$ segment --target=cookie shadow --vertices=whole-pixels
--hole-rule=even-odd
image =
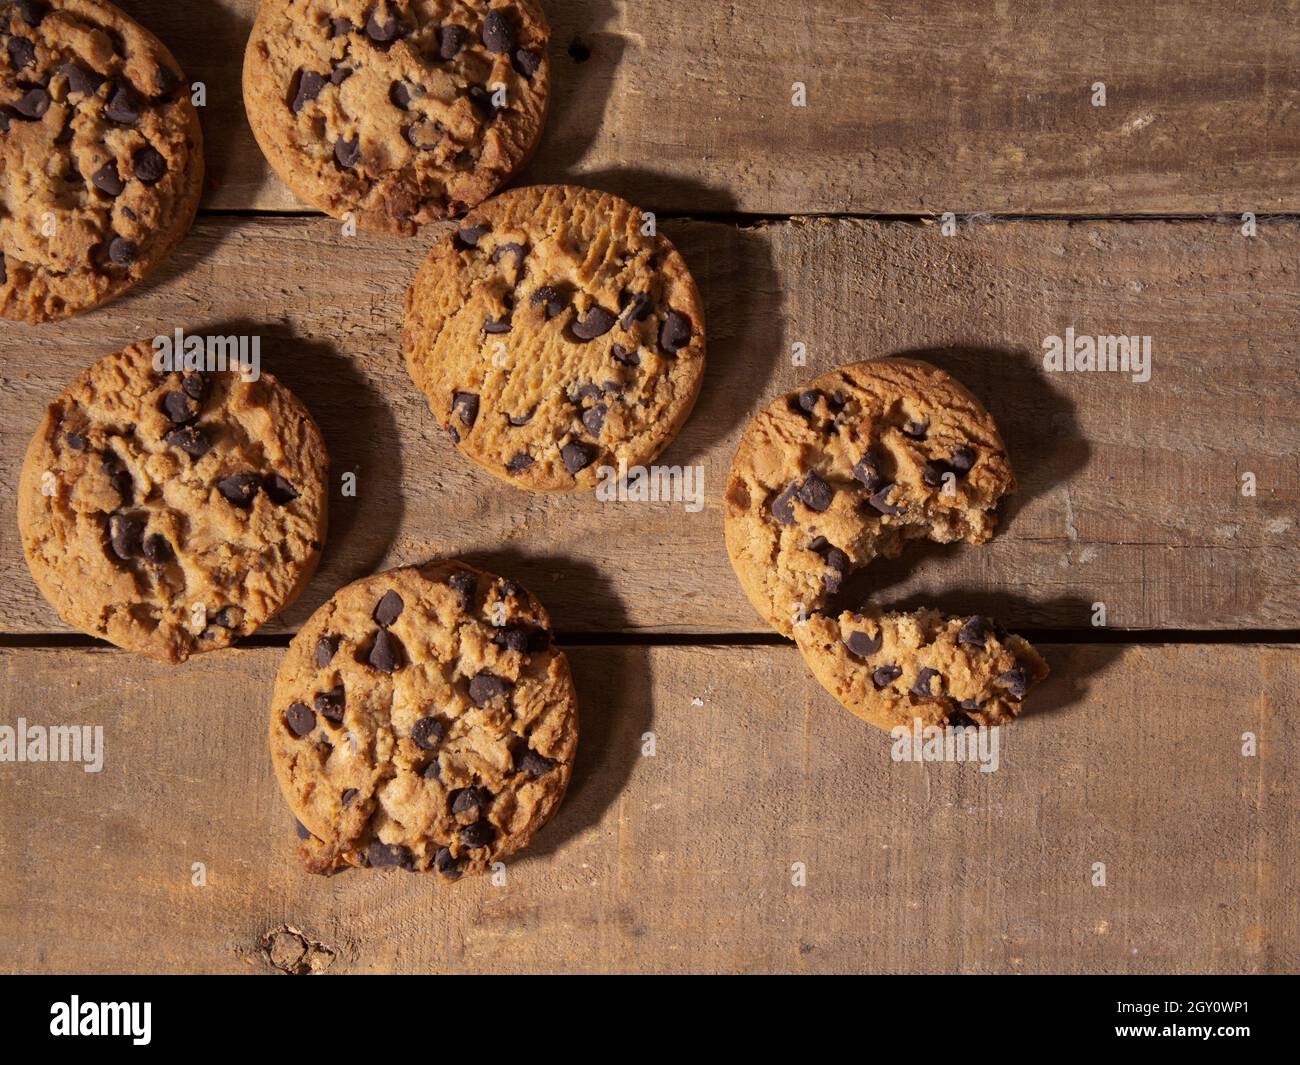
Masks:
[[[341,586],[377,568],[387,554],[404,515],[401,450],[396,419],[386,400],[357,369],[357,362],[330,341],[299,336],[284,326],[262,322],[228,321],[187,327],[187,333],[198,335],[244,335],[261,337],[261,370],[274,376],[300,399],[312,415],[323,436],[330,460],[329,523],[321,563],[308,588],[274,621],[277,628],[295,630]]]

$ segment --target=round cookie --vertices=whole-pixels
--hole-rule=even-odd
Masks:
[[[794,628],[795,639],[805,660],[820,683],[856,716],[886,731],[919,719],[923,725],[1001,725],[1015,719],[1028,692],[1049,674],[1047,664],[1023,638],[1009,634],[997,622],[985,617],[947,617],[927,608],[910,613],[883,613],[871,608],[858,613],[846,611],[834,618],[816,613]]]
[[[19,484],[19,524],[28,564],[39,588],[65,621],[88,633],[160,660],[180,663],[192,654],[224,647],[255,630],[297,596],[315,571],[326,530],[328,460],[321,434],[303,404],[268,374],[247,382],[235,371],[175,373],[155,371],[152,347],[141,342],[94,363],[51,404],[28,449]]]
[[[457,232],[435,244],[408,292],[403,340],[408,372],[427,397],[432,411],[464,454],[513,486],[544,491],[588,490],[613,471],[649,464],[672,440],[696,403],[704,372],[704,324],[700,295],[683,259],[664,236],[645,234],[650,227],[642,212],[616,196],[574,186],[537,186],[506,192],[471,212]]]
[[[967,389],[945,372],[920,361],[892,358],[845,365],[774,401],[749,423],[733,461],[725,498],[725,535],[728,553],[741,584],[758,613],[783,635],[792,636],[796,620],[824,609],[848,575],[879,557],[896,557],[909,539],[981,543],[992,535],[998,501],[1016,487],[1003,442],[990,415]]]
[[[426,223],[463,213],[507,183],[531,158],[544,128],[549,94],[548,24],[537,0],[263,0],[246,50],[243,79],[245,104],[256,139],[274,170],[301,199],[338,218],[352,211],[360,227],[409,236]]]
[[[578,736],[576,697],[566,656],[552,645],[547,614],[539,602],[520,586],[454,560],[374,574],[345,587],[315,613],[291,643],[276,679],[269,733],[272,758],[281,789],[307,834],[302,854],[312,872],[326,872],[344,865],[435,872],[447,880],[481,872],[524,847],[554,812],[567,789]]]
[[[204,175],[201,128],[184,77],[169,51],[150,33],[104,0],[19,0],[0,7],[0,317],[37,323],[78,313],[117,297],[154,270],[172,251],[194,220]]]

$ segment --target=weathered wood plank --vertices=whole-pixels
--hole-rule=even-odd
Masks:
[[[1293,161],[1300,153],[1299,6],[1292,0],[1267,6],[1212,0],[1136,7],[1125,0],[989,6],[956,0],[805,0],[793,8],[760,0],[694,5],[688,17],[670,0],[543,0],[553,28],[554,97],[551,123],[528,180],[591,183],[660,211],[924,213],[985,211],[1097,213],[1300,211]],[[302,205],[269,173],[245,121],[239,87],[243,52],[257,0],[217,0],[179,5],[168,0],[122,0],[122,5],[161,35],[210,94],[205,116],[211,171],[210,209],[299,209]],[[791,106],[794,83],[806,84],[807,107]],[[1091,104],[1097,81],[1106,85],[1106,107]]]
[[[1110,626],[1145,628],[1300,627],[1297,530],[1300,372],[1299,225],[1276,223],[1248,240],[1234,226],[1209,223],[1021,223],[968,227],[945,239],[938,227],[821,219],[738,227],[688,221],[667,227],[698,276],[707,304],[711,364],[699,407],[664,462],[704,466],[707,504],[699,514],[678,506],[539,496],[511,490],[462,460],[436,427],[402,367],[398,338],[403,294],[423,245],[344,236],[326,219],[203,220],[156,283],[92,316],[46,328],[0,326],[0,558],[9,577],[0,587],[0,626],[13,633],[61,629],[25,571],[15,531],[14,495],[22,455],[43,407],[86,363],[132,339],[173,331],[264,334],[264,364],[298,391],[322,425],[337,473],[357,472],[357,498],[334,496],[332,528],[321,573],[279,628],[293,628],[340,584],[382,566],[423,560],[439,552],[465,553],[510,570],[536,588],[564,631],[750,632],[762,628],[731,574],[722,543],[720,500],[736,440],[750,414],[775,394],[842,361],[889,353],[926,352],[983,396],[1003,428],[1022,487],[1009,521],[988,546],[916,551],[867,575],[881,599],[996,611],[1018,625],[1086,627],[1093,602],[1105,602]],[[1155,368],[1144,385],[1119,374],[1046,374],[1041,367],[1041,341],[1072,326],[1080,333],[1151,335]],[[1256,475],[1258,495],[1242,497],[1239,477]],[[807,366],[790,365],[796,342],[807,347]]]
[[[510,865],[504,887],[475,880],[446,888],[407,874],[310,878],[296,864],[291,816],[276,789],[264,743],[266,700],[280,651],[231,651],[172,670],[112,651],[0,650],[0,724],[102,723],[106,734],[104,771],[93,775],[72,764],[0,764],[0,971],[270,971],[261,938],[288,925],[334,952],[316,959],[332,971],[714,971],[1247,972],[1300,970],[1299,741],[1286,716],[1300,681],[1300,647],[1047,647],[1055,677],[1039,692],[1038,711],[1002,732],[997,771],[985,774],[975,764],[901,764],[890,759],[890,740],[844,712],[809,679],[792,648],[573,648],[584,729],[573,791],[531,852]],[[286,936],[274,951],[287,965],[302,949]],[[792,863],[806,863],[806,887],[791,884]],[[1241,755],[1245,732],[1258,737],[1258,756]],[[1091,886],[1094,862],[1105,863],[1106,887]],[[194,862],[205,863],[207,887],[192,886]],[[655,757],[642,756],[643,734],[655,734]]]

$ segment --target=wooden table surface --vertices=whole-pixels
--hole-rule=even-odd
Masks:
[[[255,0],[122,0],[207,87],[208,188],[197,226],[160,273],[127,298],[69,323],[0,329],[0,724],[100,722],[106,735],[105,768],[0,763],[0,972],[738,971],[1260,972],[1300,970],[1300,743],[1292,717],[1300,678],[1300,67],[1300,4],[1194,0],[1140,11],[1123,0],[975,5],[956,0],[813,0],[684,5],[677,0],[541,0],[551,20],[554,106],[542,149],[522,182],[568,181],[602,187],[656,211],[698,278],[706,302],[710,365],[698,410],[661,461],[705,468],[704,509],[520,494],[468,465],[444,440],[403,370],[398,342],[403,291],[439,226],[410,241],[344,234],[271,177],[244,121],[238,78]],[[893,762],[889,738],[848,716],[808,675],[791,644],[765,633],[732,575],[722,543],[722,488],[744,422],[775,394],[843,361],[921,352],[980,394],[1003,429],[1022,487],[995,540],[980,547],[921,547],[870,570],[869,589],[882,602],[995,613],[1039,644],[1054,671],[1022,721],[1001,733],[1000,768]],[[498,883],[355,873],[313,879],[296,864],[293,820],[274,783],[263,736],[271,682],[288,636],[341,584],[376,570],[454,552],[523,580],[547,603],[573,661],[584,719],[574,786],[560,813]],[[72,633],[43,601],[24,566],[14,510],[20,458],[47,402],[93,358],[180,325],[189,332],[260,333],[265,365],[298,392],[323,427],[336,472],[356,472],[357,496],[332,495],[332,530],[320,571],[300,602],[246,645],[168,669]],[[1065,332],[1152,336],[1152,378],[1043,372],[1042,341]]]

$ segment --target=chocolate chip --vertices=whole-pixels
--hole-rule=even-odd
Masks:
[[[450,60],[455,58],[463,48],[468,39],[468,32],[465,27],[458,24],[449,24],[439,28],[437,32],[438,54],[442,60]]]
[[[905,508],[890,504],[888,500],[889,493],[896,487],[893,483],[887,483],[869,498],[868,502],[877,511],[885,515],[898,515],[903,513]]]
[[[37,26],[49,10],[49,5],[43,0],[16,0],[16,6],[21,16],[28,25],[33,27]]]
[[[352,68],[340,65],[336,65],[331,71],[329,80],[331,84],[336,86],[341,84],[354,73]]]
[[[854,477],[866,488],[868,492],[875,493],[886,483],[884,479],[880,474],[876,460],[870,453],[863,456],[853,468]]]
[[[545,285],[536,290],[529,300],[534,305],[545,304],[545,320],[549,320],[561,314],[570,301],[568,295],[555,286]]]
[[[1026,668],[1020,664],[995,678],[997,682],[1007,686],[1009,697],[1015,700],[1021,700],[1027,692],[1030,681],[1030,675]]]
[[[135,262],[138,254],[138,247],[134,242],[121,236],[115,235],[110,241],[108,247],[108,257],[112,263],[122,266],[129,266]]]
[[[155,71],[155,90],[159,99],[169,97],[179,86],[182,79],[179,73],[164,65],[159,65]]]
[[[404,82],[400,81],[395,81],[390,85],[389,98],[391,103],[396,107],[402,110],[408,110],[411,99],[410,91]]]
[[[187,424],[195,419],[199,414],[197,402],[184,391],[172,391],[164,394],[161,403],[161,409],[171,422],[180,425]]]
[[[491,263],[498,264],[507,256],[514,256],[516,268],[523,263],[527,253],[525,248],[520,243],[510,242],[498,246],[491,255]]]
[[[500,317],[486,316],[482,331],[486,334],[495,335],[509,333],[512,327],[510,313],[504,313]]]
[[[116,513],[109,517],[109,532],[112,549],[119,559],[128,560],[141,553],[144,521]]]
[[[581,420],[584,426],[592,436],[599,437],[603,429],[608,409],[606,404],[600,403],[582,412]]]
[[[426,716],[419,719],[412,728],[411,737],[413,742],[423,750],[434,750],[442,740],[446,730],[446,724],[438,718],[433,716]]]
[[[155,533],[146,538],[143,543],[143,554],[146,560],[155,564],[160,564],[170,560],[174,555],[170,544],[164,535]]]
[[[863,631],[854,630],[843,641],[850,652],[861,658],[870,657],[880,650],[883,640],[883,632],[879,630],[873,638]]]
[[[477,707],[484,707],[494,699],[505,695],[508,691],[510,686],[508,682],[492,673],[484,671],[479,673],[472,678],[468,687],[468,692],[471,700]]]
[[[402,668],[405,661],[404,649],[400,641],[386,629],[379,629],[368,659],[370,665],[377,669],[390,674]]]
[[[921,422],[913,420],[909,420],[902,428],[902,432],[907,436],[913,439],[922,440],[926,438],[929,426],[929,421]]]
[[[514,427],[520,427],[529,423],[536,413],[536,406],[526,413],[518,416],[512,415],[507,416],[508,424]]]
[[[485,121],[491,121],[496,118],[497,110],[496,103],[491,93],[481,85],[471,85],[467,91],[467,96],[475,110]]]
[[[311,709],[301,702],[294,702],[288,709],[285,715],[285,722],[293,733],[300,738],[306,737],[314,730],[316,723],[315,714]]]
[[[344,718],[346,700],[344,687],[340,684],[331,689],[316,694],[314,701],[315,710],[332,723],[341,724]]]
[[[968,447],[958,447],[952,453],[950,461],[951,468],[956,472],[959,477],[963,476],[971,470],[976,460],[976,454],[974,450]]]
[[[336,653],[339,641],[337,637],[325,635],[319,638],[316,644],[314,654],[316,666],[322,669],[328,666]]]
[[[931,682],[934,677],[940,676],[939,671],[928,667],[922,667],[911,689],[911,694],[925,698],[932,697]]]
[[[674,310],[670,310],[661,327],[659,335],[659,348],[665,355],[675,355],[682,348],[688,344],[692,336],[692,328],[690,320],[681,312]]]
[[[483,24],[481,37],[484,45],[489,51],[496,53],[508,53],[514,49],[516,41],[512,27],[502,9],[493,9],[488,11]]]
[[[638,366],[640,362],[639,352],[631,351],[619,344],[614,344],[611,349],[611,354],[615,361],[621,365],[632,367]]]
[[[572,442],[561,447],[561,455],[565,468],[571,476],[575,476],[594,461],[598,453],[596,448],[580,442]]]
[[[232,505],[242,508],[248,508],[251,504],[260,484],[261,478],[255,473],[239,473],[224,478],[218,481],[216,486],[219,493]]]
[[[30,89],[12,106],[17,115],[27,120],[36,121],[42,118],[48,110],[51,102],[51,98],[47,90],[40,87]]]
[[[461,874],[461,861],[453,856],[448,847],[441,847],[435,854],[433,861],[433,867],[438,873],[451,879],[457,879]]]
[[[588,310],[585,318],[576,318],[571,327],[574,337],[581,341],[590,341],[603,335],[612,329],[617,320],[615,316],[599,305],[595,305]]]
[[[990,629],[989,619],[976,615],[968,618],[957,634],[957,644],[976,647],[981,649],[985,648]]]
[[[541,58],[540,54],[521,48],[515,51],[512,61],[515,70],[525,78],[531,80],[541,65]]]
[[[464,571],[458,571],[451,574],[448,578],[448,585],[458,594],[462,610],[468,611],[472,608],[476,590],[476,578],[474,574]]]
[[[316,99],[328,82],[325,76],[310,70],[300,70],[297,77],[297,84],[290,107],[293,113],[297,114],[302,111],[306,104]]]
[[[939,487],[943,485],[945,476],[954,472],[947,462],[940,460],[927,460],[924,465],[922,478],[925,484],[931,487]]]
[[[475,424],[478,415],[480,400],[478,395],[468,392],[458,391],[453,394],[452,410],[459,416],[461,422],[465,427],[470,428]]]
[[[116,197],[124,191],[125,183],[121,178],[115,161],[109,161],[92,176],[91,181],[96,188],[110,196]]]
[[[345,168],[354,168],[361,158],[359,135],[354,135],[350,141],[341,139],[334,144],[334,157],[339,166]]]
[[[378,8],[369,17],[365,25],[365,33],[375,44],[391,44],[399,36],[401,28],[399,21],[395,16],[390,16],[385,22],[380,22],[378,16]]]
[[[82,434],[75,432],[69,432],[66,439],[68,446],[77,451],[85,450],[88,444],[87,438]]]
[[[87,69],[73,62],[68,62],[60,66],[59,71],[67,80],[67,88],[70,93],[78,93],[89,96],[95,94],[106,79],[97,73]]]
[[[400,844],[386,844],[378,840],[374,840],[369,845],[366,853],[369,866],[373,868],[392,868],[410,866],[411,858],[408,848]]]
[[[454,239],[462,248],[476,247],[480,238],[490,232],[490,226],[483,224],[472,224],[460,227]]]
[[[814,413],[817,405],[823,394],[818,390],[807,390],[798,394],[795,400],[795,405],[797,409],[805,415]]]
[[[872,676],[873,683],[877,690],[887,687],[902,674],[902,668],[896,665],[891,664],[880,667],[873,671]]]
[[[346,788],[341,795],[341,803],[344,808],[350,806],[355,800],[359,793],[359,789],[355,788]]]
[[[207,433],[202,428],[192,425],[172,429],[164,435],[164,441],[170,446],[176,447],[195,459],[200,458],[211,449],[212,443]]]
[[[850,562],[846,553],[837,547],[829,547],[824,554],[824,558],[829,570],[822,575],[822,581],[825,588],[831,595],[838,592],[844,576],[850,571]]]
[[[794,524],[796,520],[793,505],[798,492],[799,486],[797,482],[788,486],[774,499],[771,505],[771,511],[774,517],[780,524],[787,525]]]
[[[284,506],[299,498],[299,493],[287,479],[278,474],[271,474],[262,481],[262,489],[273,503],[280,506]]]
[[[351,21],[346,18],[336,17],[331,20],[331,38],[336,38],[348,35],[354,31],[355,27]]]
[[[134,125],[140,118],[140,105],[137,95],[128,84],[119,81],[114,84],[105,107],[105,115],[112,121],[121,125]]]
[[[404,602],[398,591],[390,589],[382,596],[373,612],[373,621],[382,627],[386,628],[392,625],[401,614],[404,608]]]
[[[473,849],[489,845],[495,836],[495,831],[489,823],[482,821],[461,827],[459,834],[460,841],[464,846]]]
[[[17,72],[30,65],[34,65],[36,60],[35,43],[23,37],[12,36],[7,43],[7,49],[13,69]]]
[[[493,643],[501,648],[522,653],[544,649],[549,643],[549,633],[540,629],[534,630],[521,626],[512,626],[498,630],[493,636]]]
[[[634,322],[644,320],[652,311],[653,305],[648,293],[624,293],[626,301],[619,324],[625,330],[629,330]]]
[[[531,777],[536,778],[544,775],[555,767],[557,761],[543,757],[530,747],[524,749],[515,756],[515,767],[516,771],[527,774]]]
[[[977,711],[981,709],[982,705],[978,699],[967,699],[959,701],[958,706],[965,711]]]
[[[437,148],[442,138],[442,128],[439,123],[423,120],[406,127],[405,138],[410,145],[418,150],[427,151]]]
[[[184,392],[193,399],[200,402],[206,397],[208,386],[208,380],[205,374],[200,371],[184,373],[181,378],[181,387]]]
[[[947,719],[947,726],[955,728],[977,727],[977,722],[963,711],[968,710],[979,710],[976,700],[965,700],[959,703],[961,710],[950,710]]]
[[[421,775],[423,779],[442,781],[441,771],[438,759],[435,757],[426,765]]]
[[[530,467],[535,463],[535,458],[526,452],[518,452],[506,464],[507,472],[518,473]]]
[[[484,789],[472,786],[454,790],[449,796],[451,812],[455,815],[465,814],[474,812],[489,804],[490,798]]]
[[[115,454],[108,453],[103,456],[105,472],[109,475],[112,486],[118,493],[124,503],[132,503],[134,496],[134,484],[131,474],[122,464]]]
[[[814,473],[809,473],[804,479],[798,490],[799,497],[806,507],[819,513],[826,511],[833,501],[834,491],[824,480]]]

